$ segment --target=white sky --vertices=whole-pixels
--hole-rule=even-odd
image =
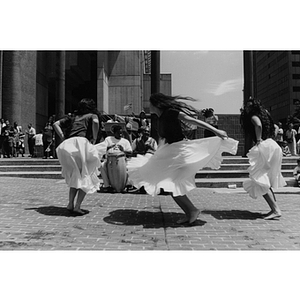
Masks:
[[[210,51],[198,51],[194,50],[188,51],[164,51],[160,51],[161,69],[161,73],[172,73],[172,95],[179,95],[190,96],[200,101],[191,103],[196,107],[199,108],[213,107],[217,114],[239,114],[243,99],[243,51],[222,51],[218,50]]]

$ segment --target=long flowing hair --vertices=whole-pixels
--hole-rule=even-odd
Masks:
[[[250,135],[253,141],[256,141],[256,137],[255,130],[254,126],[251,121],[252,116],[257,116],[260,120],[262,124],[262,139],[273,138],[274,138],[275,134],[275,131],[274,122],[269,112],[264,108],[259,99],[254,98],[250,98],[245,104],[243,109],[241,109],[241,124],[244,131]],[[251,105],[249,106],[247,105],[250,101]]]
[[[192,106],[185,103],[179,100],[198,101],[191,97],[177,96],[171,96],[160,93],[155,93],[150,96],[150,103],[154,106],[162,110],[165,110],[171,108],[181,111],[190,116],[194,116],[199,114],[201,110],[198,110]]]

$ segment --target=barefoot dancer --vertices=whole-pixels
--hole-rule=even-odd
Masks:
[[[151,95],[150,100],[150,111],[158,116],[158,133],[160,137],[159,145],[157,151],[153,154],[139,155],[128,162],[128,169],[129,177],[133,182],[135,186],[139,188],[143,186],[148,194],[154,196],[160,193],[160,189],[171,193],[174,200],[185,213],[185,218],[177,222],[179,223],[193,223],[197,218],[200,212],[193,204],[186,195],[190,191],[195,188],[195,175],[199,169],[206,167],[219,168],[222,160],[221,156],[222,152],[236,153],[238,142],[227,137],[227,133],[212,126],[200,120],[194,118],[191,116],[200,113],[196,109],[178,100],[195,100],[189,97],[169,96],[160,93]],[[211,130],[217,136],[204,139],[192,140],[186,140],[181,127],[182,122],[187,123]]]
[[[54,123],[53,126],[56,132],[63,142],[58,146],[56,150],[58,158],[62,167],[62,174],[65,179],[67,184],[70,188],[69,193],[69,201],[67,209],[78,214],[84,214],[80,207],[83,200],[87,193],[94,193],[99,189],[100,181],[97,176],[99,173],[98,169],[100,165],[99,153],[94,145],[95,144],[99,128],[99,122],[95,102],[91,99],[85,98],[80,101],[74,117],[66,117]],[[74,201],[77,194],[77,200],[74,207]],[[65,135],[64,133],[62,129],[65,129]]]
[[[273,121],[270,115],[264,107],[261,104],[260,100],[250,98],[246,103],[244,108],[241,114],[241,118],[244,131],[251,137],[255,144],[250,150],[247,155],[249,159],[250,165],[248,169],[250,179],[246,180],[243,185],[245,190],[249,193],[250,197],[255,199],[259,196],[263,196],[272,210],[263,218],[267,220],[281,217],[281,213],[274,194],[272,188],[278,188],[286,185],[281,173],[282,151],[278,144],[271,138],[274,136],[275,129]]]

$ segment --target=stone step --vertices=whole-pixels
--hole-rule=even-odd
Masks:
[[[26,157],[22,158],[21,157],[19,158],[1,158],[0,161],[0,167],[3,166],[11,166],[28,165],[33,166],[38,165],[36,166],[43,165],[60,165],[59,160],[57,159],[52,159],[32,158]]]
[[[195,178],[195,183],[198,188],[231,188],[233,189],[242,187],[244,182],[246,178]],[[29,178],[39,178],[48,179],[63,180],[60,172],[0,172],[0,177],[13,177],[20,178],[24,177]],[[294,177],[284,177],[288,187],[297,187]],[[100,178],[101,184],[103,179]]]
[[[10,165],[8,166],[0,166],[0,172],[43,172],[48,171],[52,172],[53,171],[60,172],[61,170],[61,166],[59,165]]]
[[[248,171],[246,170],[199,170],[196,175],[196,178],[247,178],[249,175]],[[293,173],[293,172],[292,168],[291,170],[281,170],[282,176],[285,177],[292,177]]]

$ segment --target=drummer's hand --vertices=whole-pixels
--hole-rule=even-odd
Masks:
[[[216,135],[223,139],[229,138],[228,137],[228,136],[226,132],[222,130],[218,130],[216,133]]]
[[[119,150],[123,152],[124,152],[124,150],[123,146],[119,145],[118,146]]]

